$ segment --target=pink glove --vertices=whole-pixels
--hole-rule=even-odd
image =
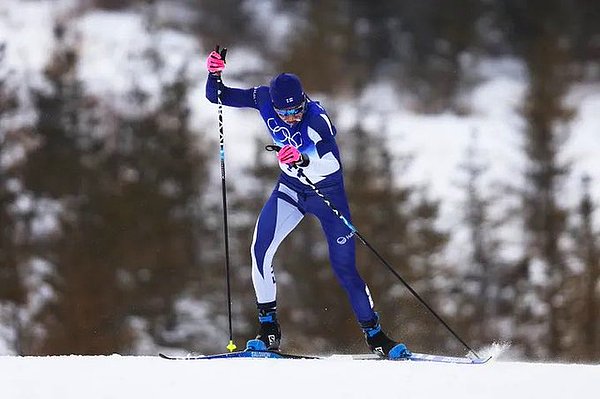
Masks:
[[[277,157],[279,161],[287,165],[294,164],[302,159],[301,153],[297,149],[297,148],[293,146],[288,144],[281,148],[277,154]]]
[[[216,51],[212,51],[209,55],[207,59],[207,70],[211,73],[220,73],[225,67],[225,63],[222,59],[220,54]]]

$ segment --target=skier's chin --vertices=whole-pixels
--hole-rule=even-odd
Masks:
[[[291,126],[296,124],[300,122],[302,119],[303,115],[297,115],[299,116],[287,117],[282,117],[281,119],[287,124]]]

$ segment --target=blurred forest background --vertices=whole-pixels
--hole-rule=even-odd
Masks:
[[[464,207],[459,211],[470,234],[469,264],[459,264],[443,255],[452,233],[438,225],[440,199],[431,197],[419,186],[397,183],[402,165],[411,161],[391,154],[383,138],[358,126],[339,135],[354,223],[406,280],[476,349],[494,342],[510,342],[513,353],[528,359],[600,361],[600,245],[595,202],[589,187],[599,183],[583,177],[577,207],[565,207],[561,199],[571,164],[560,157],[573,113],[563,99],[573,83],[600,81],[600,2],[588,0],[342,0],[300,1],[272,0],[82,0],[54,22],[52,51],[44,70],[43,85],[16,84],[11,71],[3,66],[5,50],[11,46],[11,37],[0,37],[0,345],[4,354],[153,354],[164,348],[210,352],[222,351],[228,341],[220,189],[208,166],[218,164],[216,109],[214,125],[192,128],[188,96],[193,84],[184,71],[160,88],[157,102],[139,87],[128,94],[128,110],[114,105],[113,99],[93,96],[77,75],[81,49],[73,38],[73,19],[93,10],[142,14],[149,34],[165,27],[193,35],[200,43],[196,62],[201,64],[215,43],[251,50],[269,66],[253,75],[232,77],[250,82],[266,82],[274,73],[285,70],[300,74],[308,92],[317,91],[335,98],[356,96],[373,80],[383,80],[412,96],[416,113],[469,113],[461,99],[477,81],[469,68],[472,59],[510,57],[521,60],[529,83],[519,111],[522,117],[523,187],[508,183],[497,193],[482,192],[479,182],[485,169],[475,153],[465,159]],[[320,227],[308,218],[283,246],[276,258],[285,349],[313,353],[366,351],[363,339],[342,291],[332,276]],[[245,171],[243,190],[228,176],[234,336],[239,347],[256,333],[256,313],[249,266],[249,247],[256,217],[273,184],[278,169],[258,139],[253,166]],[[387,330],[414,350],[463,353],[463,349],[359,243],[358,264],[371,289]],[[507,220],[517,221],[524,241],[519,259],[505,259],[496,229]],[[489,215],[497,196],[514,198],[513,205],[500,220]],[[289,32],[274,39],[269,12],[285,19]],[[146,60],[159,71],[168,55],[150,50]]]

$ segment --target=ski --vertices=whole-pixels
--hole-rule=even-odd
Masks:
[[[158,353],[161,358],[169,360],[199,360],[239,358],[259,358],[282,359],[323,359],[323,357],[306,355],[301,355],[284,353],[273,351],[257,350],[245,349],[247,350],[216,354],[206,355],[176,356],[170,356],[162,353]]]
[[[427,362],[449,363],[460,364],[484,364],[488,362],[493,357],[489,356],[484,358],[472,358],[464,356],[462,357],[449,356],[428,354],[418,353],[413,353],[408,360],[412,361]]]
[[[206,355],[172,356],[160,353],[159,356],[164,359],[171,360],[201,360],[220,359],[243,358],[291,359],[304,359],[315,360],[338,359],[361,360],[373,360],[384,361],[389,359],[382,358],[374,354],[333,355],[323,356],[301,355],[270,351],[245,349],[247,350],[225,353]],[[486,358],[475,358],[448,356],[418,353],[412,353],[410,357],[391,361],[398,361],[431,362],[457,364],[486,364],[491,358],[491,356]]]
[[[349,358],[353,360],[370,360],[393,361],[424,362],[450,363],[453,364],[483,364],[491,360],[491,356],[484,358],[472,358],[464,356],[463,357],[439,355],[420,353],[412,353],[410,356],[398,359],[390,359],[382,358],[374,354],[364,354],[342,355],[332,355],[324,358]]]

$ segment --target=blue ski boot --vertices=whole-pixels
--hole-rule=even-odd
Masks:
[[[388,337],[383,331],[377,317],[376,319],[366,323],[361,323],[361,326],[365,335],[366,341],[371,351],[381,357],[393,360],[399,360],[409,358],[412,354],[404,344],[396,342]]]
[[[259,310],[259,316],[260,328],[256,339],[250,340],[247,342],[246,349],[253,350],[263,350],[278,351],[279,349],[281,338],[281,332],[279,324],[277,320],[276,313],[274,310]]]

